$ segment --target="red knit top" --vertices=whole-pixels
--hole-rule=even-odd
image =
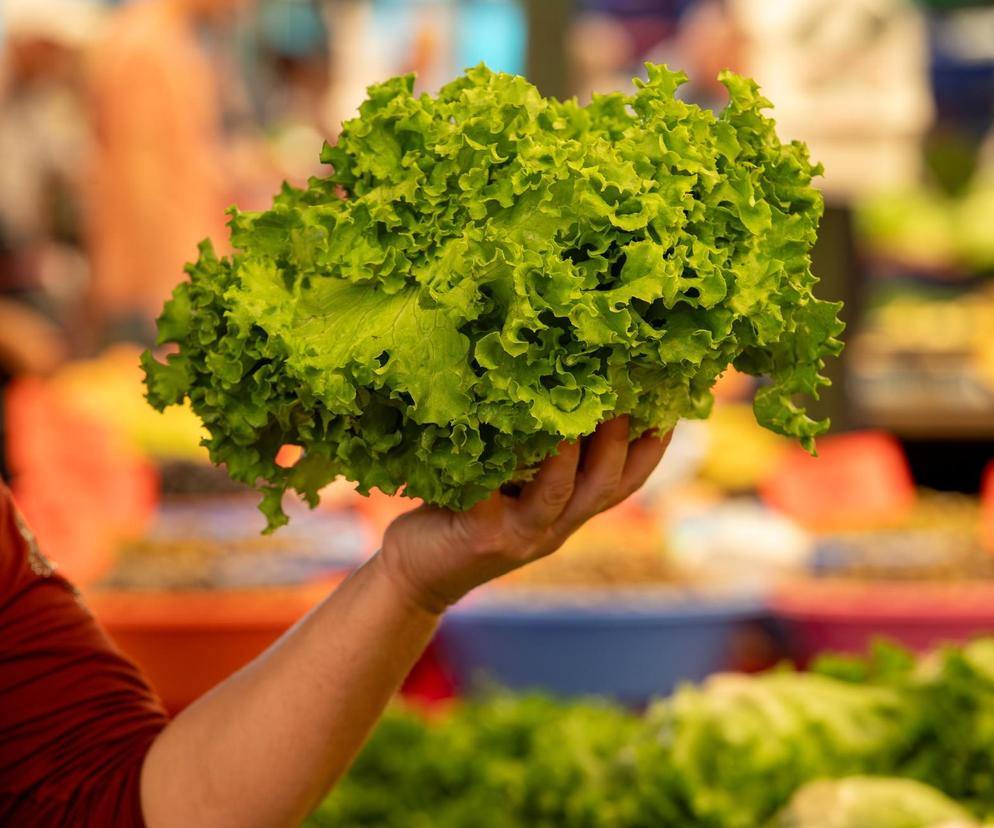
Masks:
[[[27,828],[56,826],[143,827],[139,790],[141,765],[151,742],[168,721],[162,707],[135,666],[118,653],[70,585],[39,552],[7,489],[0,483],[0,825]]]

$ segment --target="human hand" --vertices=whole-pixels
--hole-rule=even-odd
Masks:
[[[602,424],[590,439],[581,462],[580,443],[561,443],[558,454],[544,461],[534,479],[515,498],[500,492],[462,513],[425,505],[397,518],[387,530],[379,556],[384,567],[406,599],[420,609],[437,615],[478,585],[552,553],[589,518],[621,502],[643,484],[662,457],[671,437],[648,434],[629,443],[629,417],[622,416]]]

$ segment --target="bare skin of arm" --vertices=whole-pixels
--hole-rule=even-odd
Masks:
[[[544,462],[536,478],[515,499],[498,493],[464,514],[425,506],[403,516],[388,528],[381,551],[261,657],[217,687],[173,720],[155,741],[144,763],[141,788],[143,809],[149,828],[228,828],[295,828],[344,773],[393,694],[429,642],[445,609],[479,584],[554,552],[585,520],[623,500],[641,486],[662,457],[669,437],[645,436],[629,444],[629,422],[624,416],[601,426],[588,445],[581,465],[578,444],[563,444],[558,455]]]

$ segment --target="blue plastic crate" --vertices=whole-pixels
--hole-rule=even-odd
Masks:
[[[564,696],[602,695],[636,706],[672,691],[680,682],[699,681],[714,672],[733,667],[740,635],[764,621],[763,601],[755,597],[694,597],[665,595],[651,596],[589,596],[568,604],[533,594],[513,601],[469,602],[454,608],[443,621],[439,640],[441,652],[461,689],[470,691],[490,685],[516,690],[538,689]]]

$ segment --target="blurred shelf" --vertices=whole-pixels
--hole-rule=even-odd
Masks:
[[[889,408],[876,407],[872,408],[856,407],[856,414],[860,422],[870,427],[886,430],[902,438],[915,439],[962,439],[979,440],[994,439],[994,408],[986,410],[965,410],[948,407],[914,405]]]
[[[994,390],[988,356],[980,350],[981,332],[988,329],[989,319],[977,313],[966,313],[952,304],[938,303],[921,318],[906,313],[904,330],[894,319],[869,335],[860,335],[851,345],[849,385],[854,416],[864,425],[889,431],[901,437],[921,439],[967,439],[980,440],[994,438]],[[928,320],[927,337],[912,329],[922,327],[922,319]]]

